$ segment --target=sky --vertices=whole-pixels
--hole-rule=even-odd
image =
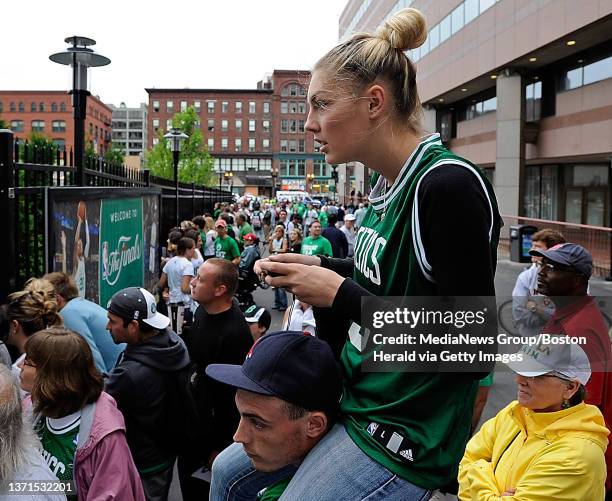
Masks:
[[[63,51],[69,46],[63,41],[67,36],[78,35],[96,40],[95,51],[111,59],[111,65],[89,69],[89,90],[104,102],[117,105],[122,102],[134,107],[147,100],[146,88],[255,88],[258,81],[275,69],[310,69],[317,59],[338,42],[338,19],[348,0],[185,0],[180,1],[140,0],[105,0],[96,2],[67,0],[21,0],[3,2],[2,8],[4,49],[0,52],[0,90],[69,90],[72,84],[70,67],[51,62],[49,54]]]

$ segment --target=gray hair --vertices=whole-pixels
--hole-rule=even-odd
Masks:
[[[28,455],[37,445],[37,440],[28,422],[24,419],[19,388],[13,375],[8,368],[0,364],[0,486],[13,479],[13,475],[20,470],[27,461]]]

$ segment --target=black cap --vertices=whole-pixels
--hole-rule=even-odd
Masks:
[[[342,381],[339,367],[328,344],[321,340],[304,333],[292,331],[283,331],[270,333],[260,338],[250,350],[242,366],[225,364],[211,364],[206,369],[206,374],[216,380],[229,385],[258,394],[274,396],[309,410],[336,411],[342,394]]]
[[[135,287],[130,287],[121,290],[114,294],[108,303],[107,308],[109,312],[127,320],[134,320],[141,321],[157,329],[165,329],[171,323],[168,317],[157,312],[155,298],[150,292],[143,288]]]
[[[539,250],[535,249],[530,251],[530,255],[545,257],[552,262],[572,267],[589,279],[592,273],[593,262],[591,254],[585,248],[580,245],[572,243],[560,243],[546,250]]]
[[[267,329],[269,329],[271,322],[271,316],[269,312],[264,308],[260,308],[254,305],[247,309],[244,313],[245,319],[248,323],[257,323],[263,326]]]

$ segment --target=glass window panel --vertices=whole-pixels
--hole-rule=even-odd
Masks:
[[[451,12],[451,24],[452,34],[454,34],[464,27],[464,6],[465,5],[461,4]]]
[[[465,10],[464,12],[465,16],[465,24],[467,24],[477,17],[479,14],[479,0],[467,0],[464,2]]]
[[[480,0],[480,14],[481,14],[495,4],[495,0]]]
[[[572,223],[582,224],[582,189],[577,190],[568,190],[566,193],[566,200],[565,221]]]
[[[603,80],[608,78],[612,78],[612,57],[608,57],[608,58],[595,62],[584,67],[583,83],[584,85]]]
[[[581,67],[567,72],[565,75],[564,81],[562,82],[562,86],[564,90],[568,90],[579,87],[583,84],[583,77],[582,79],[583,68]]]
[[[440,43],[441,43],[448,39],[451,35],[451,17],[452,16],[448,15],[440,22]]]
[[[420,48],[421,52],[421,57],[422,57],[426,56],[429,52],[429,39],[428,37]]]
[[[573,179],[572,186],[605,186],[608,182],[608,167],[604,165],[575,165],[573,169]]]
[[[434,49],[439,45],[440,41],[440,29],[439,25],[435,25],[431,30],[429,33],[429,35],[430,51]]]
[[[604,226],[605,222],[605,192],[601,190],[595,191],[587,191],[587,213],[586,224],[596,226]]]

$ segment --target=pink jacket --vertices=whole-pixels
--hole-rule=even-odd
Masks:
[[[144,493],[139,475],[134,463],[125,438],[125,425],[123,416],[117,408],[115,400],[109,395],[103,392],[95,403],[88,405],[82,410],[81,421],[74,467],[74,477],[79,501],[84,500],[90,501],[97,500],[145,501]]]

